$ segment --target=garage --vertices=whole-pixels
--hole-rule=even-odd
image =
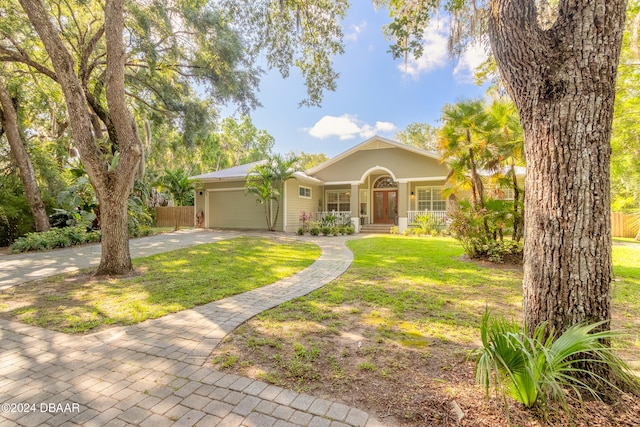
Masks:
[[[247,195],[244,189],[219,189],[207,191],[208,203],[208,221],[206,226],[210,228],[232,228],[255,229],[266,229],[266,221],[264,215],[264,206],[257,202],[257,199],[252,195]]]

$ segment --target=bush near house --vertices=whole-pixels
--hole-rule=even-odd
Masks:
[[[477,209],[467,202],[460,202],[457,209],[450,214],[451,220],[449,230],[454,237],[460,241],[467,257],[478,259],[484,259],[494,262],[503,262],[522,263],[523,245],[520,241],[504,239],[505,234],[509,234],[513,227],[513,216],[507,202],[487,199],[485,209]]]

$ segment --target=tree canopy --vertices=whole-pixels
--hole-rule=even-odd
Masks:
[[[222,105],[232,101],[244,113],[259,104],[255,95],[264,66],[277,68],[285,77],[292,66],[300,69],[307,85],[307,95],[301,103],[318,106],[325,90],[335,90],[338,75],[332,68],[332,56],[342,52],[342,34],[340,20],[347,10],[347,1],[339,0],[310,4],[268,1],[209,1],[127,2],[116,0],[78,2],[29,0],[6,0],[0,25],[0,60],[30,74],[44,87],[55,83],[64,97],[65,120],[72,132],[74,149],[78,151],[100,205],[103,229],[103,250],[99,273],[114,274],[125,273],[131,268],[126,233],[126,201],[135,177],[143,174],[144,158],[153,157],[154,139],[169,139],[169,144],[187,147],[219,146],[219,160],[237,147],[224,146],[230,142],[239,143],[244,151],[250,141],[259,143],[249,158],[261,157],[268,153],[273,142],[268,135],[255,130],[247,120],[225,122],[223,132],[236,137],[217,139],[211,123]],[[239,158],[227,160],[232,163],[244,160]],[[10,84],[14,76],[6,74]],[[162,129],[179,131],[163,133]]]

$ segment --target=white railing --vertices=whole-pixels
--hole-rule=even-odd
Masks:
[[[337,223],[345,223],[351,221],[351,211],[335,212],[337,211],[322,211],[318,212],[314,212],[313,215],[314,216],[313,220],[318,222],[322,222],[325,218],[330,217],[328,218],[335,217]]]
[[[416,217],[420,215],[429,215],[434,222],[436,226],[441,227],[446,227],[448,219],[447,215],[447,211],[408,211],[408,223],[411,227],[411,225],[418,225],[416,221]]]
[[[335,212],[337,211],[320,211],[316,212],[307,212],[309,213],[301,212],[299,226],[306,229],[313,223],[324,225],[343,225],[352,224],[351,211]]]

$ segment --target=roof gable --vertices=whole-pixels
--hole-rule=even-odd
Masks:
[[[306,173],[309,175],[313,175],[334,164],[352,155],[357,152],[367,150],[372,150],[392,148],[398,148],[430,158],[441,162],[441,157],[435,153],[415,147],[404,144],[376,135],[332,158],[307,170]]]

